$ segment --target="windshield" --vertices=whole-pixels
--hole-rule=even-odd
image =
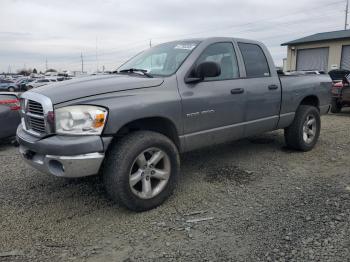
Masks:
[[[148,74],[155,75],[163,76],[167,76],[171,75],[177,71],[177,70],[183,62],[192,51],[199,43],[199,41],[175,41],[177,42],[172,42],[158,45],[143,52],[134,57],[117,69],[119,72],[123,70],[133,69],[137,69],[146,70]]]

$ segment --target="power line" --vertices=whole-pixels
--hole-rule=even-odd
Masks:
[[[262,22],[270,22],[275,21],[281,18],[285,18],[294,16],[301,13],[305,14],[309,11],[305,8],[296,12],[271,18],[257,20],[252,22],[246,23],[242,23],[224,27],[217,28],[213,28],[199,32],[195,32],[162,37],[154,37],[149,41],[150,47],[152,44],[152,39],[166,39],[176,37],[186,36],[190,35],[205,34],[214,31],[226,31],[236,28],[242,29],[237,31],[233,31],[232,33],[245,33],[261,31],[262,32],[270,29],[276,27],[281,27],[284,25],[294,25],[299,24],[302,22],[309,21],[313,19],[317,19],[325,17],[325,15],[319,16],[319,12],[317,17],[312,17],[309,13],[307,19],[295,21],[296,22],[277,23],[270,25],[267,27],[262,25]],[[96,39],[96,54],[95,52],[97,70],[98,72],[98,63],[99,58],[116,54],[120,57],[119,54],[124,53],[130,50],[141,49],[141,47],[146,48],[147,44],[147,40],[140,41],[134,42],[135,43],[144,43],[136,45],[134,48],[124,49],[120,49],[120,46],[116,49],[109,49],[111,50],[116,50],[112,52],[98,53],[97,42],[97,36]],[[338,4],[343,3],[344,0],[323,5],[313,9],[314,11]],[[65,66],[80,63],[79,59],[80,60],[83,60],[82,54],[81,55],[80,59],[76,58],[76,62],[69,63],[65,63]],[[92,54],[90,55],[85,53],[84,58],[91,57],[95,56]],[[291,29],[289,27],[285,27],[283,31]],[[69,60],[61,56],[59,59]],[[48,69],[47,58],[46,59],[46,69]],[[272,38],[276,38],[279,36],[275,34]],[[133,43],[129,43],[127,46],[129,47]],[[86,62],[90,63],[91,61],[87,60]],[[74,59],[68,59],[71,61]],[[104,62],[107,59],[103,59]],[[82,66],[83,68],[83,61],[82,61]],[[113,59],[114,61],[117,59]]]
[[[271,21],[296,15],[297,14],[304,13],[308,13],[309,10],[307,10],[304,8],[295,12],[284,15],[276,16],[272,18],[269,18],[257,20],[252,22],[237,24],[225,27],[216,27],[211,29],[200,31],[183,34],[173,35],[174,36],[158,37],[153,37],[153,39],[167,39],[175,37],[183,37],[197,35],[220,30],[221,31],[225,29],[229,29],[239,27],[245,26],[254,25],[258,24],[262,22]],[[343,1],[337,1],[321,6],[317,8],[313,8],[313,11],[317,10],[322,9],[325,7],[333,6],[334,5],[338,5],[339,3],[343,3]]]
[[[346,1],[345,17],[345,23],[344,30],[347,30],[348,22],[348,16],[349,4],[349,0]]]
[[[183,37],[190,36],[207,33],[215,31],[222,31],[234,28],[239,28],[253,25],[254,26],[263,22],[273,21],[278,19],[283,18],[289,17],[297,14],[306,13],[310,16],[307,9],[303,8],[295,12],[284,15],[277,16],[277,17],[262,19],[247,23],[243,23],[232,25],[225,27],[217,27],[201,31],[187,33],[185,34],[179,34],[167,36],[163,37],[164,36],[155,36],[150,40],[149,44],[153,46],[152,39],[166,39]],[[118,48],[109,49],[111,52],[98,53],[98,58],[103,56],[121,52],[126,50]],[[322,9],[329,6],[338,5],[339,3],[343,3],[344,0],[338,1],[329,3],[312,9],[313,11]],[[126,46],[130,47],[130,45],[139,44],[135,46],[138,47],[143,46],[146,40],[147,39],[128,43],[122,46]],[[97,61],[97,36],[96,38],[96,49],[95,54],[85,54],[85,58],[88,57],[96,57],[96,63]],[[243,32],[248,30],[244,29],[237,32]],[[60,59],[65,59],[61,55]],[[137,43],[143,43],[142,45]]]

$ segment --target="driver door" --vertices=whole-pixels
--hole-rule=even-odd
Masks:
[[[242,137],[243,133],[243,129],[242,124],[244,120],[246,97],[243,80],[239,79],[240,75],[236,53],[232,42],[222,42],[209,45],[202,53],[197,60],[196,64],[206,61],[212,61],[218,63],[221,68],[221,73],[218,77],[206,78],[201,82],[194,84],[186,84],[180,89],[180,93],[182,100],[184,123],[184,129],[186,148],[190,150],[209,144],[216,144]]]

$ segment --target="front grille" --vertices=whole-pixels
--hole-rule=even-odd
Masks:
[[[44,113],[43,108],[41,104],[37,102],[32,100],[28,100],[28,104],[27,111],[27,121],[28,127],[34,131],[40,134],[44,134],[45,132],[45,126]]]
[[[53,116],[53,106],[51,100],[47,97],[30,91],[22,94],[21,99],[21,105],[22,125],[25,131],[35,136],[39,137],[43,137],[54,132],[54,122],[48,122],[47,115]]]
[[[41,104],[37,102],[32,100],[28,100],[27,114],[26,116],[27,124],[28,128],[37,133],[41,135],[46,133],[45,128],[44,110]]]
[[[42,116],[44,115],[43,108],[41,104],[35,101],[31,100],[29,100],[28,103],[28,112],[31,112],[29,113]]]
[[[41,134],[45,133],[45,122],[43,118],[37,118],[33,116],[28,116],[28,123],[30,128],[34,131]]]

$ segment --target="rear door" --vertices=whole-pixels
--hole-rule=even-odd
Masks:
[[[244,120],[245,124],[244,135],[247,136],[258,134],[262,132],[273,130],[277,127],[279,116],[281,100],[281,88],[280,81],[270,56],[266,56],[267,50],[263,50],[260,45],[253,43],[245,43],[239,42],[238,45],[244,62],[246,75],[245,81],[246,101],[245,119]]]

